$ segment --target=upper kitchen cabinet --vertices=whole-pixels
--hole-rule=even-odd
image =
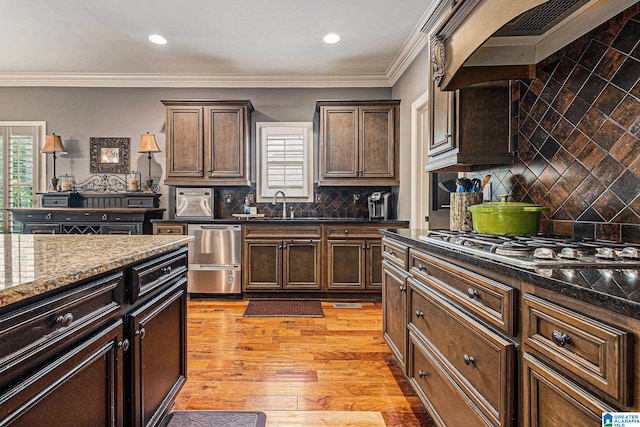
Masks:
[[[164,184],[171,185],[249,185],[249,153],[251,114],[254,110],[250,101],[162,100],[166,108],[167,178]]]
[[[383,100],[379,101],[319,101],[316,105],[319,123],[319,185],[326,186],[351,185],[355,186],[366,185],[394,186],[399,184],[398,172],[399,166],[399,100]]]
[[[425,171],[470,171],[474,166],[487,165],[510,164],[513,160],[511,126],[511,89],[509,81],[500,81],[480,84],[467,87],[454,92],[444,92],[432,86],[431,111],[431,132],[428,148],[428,160],[425,166]]]

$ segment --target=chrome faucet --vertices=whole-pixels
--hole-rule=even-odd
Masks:
[[[280,190],[278,190],[274,195],[274,197],[272,202],[275,206],[277,203],[277,198],[278,194],[281,194],[283,198],[283,207],[282,218],[287,218],[286,213],[286,196],[284,192]]]

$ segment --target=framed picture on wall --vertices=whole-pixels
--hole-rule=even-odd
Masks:
[[[129,164],[130,138],[126,137],[90,137],[90,173],[102,173],[125,174],[129,172]]]

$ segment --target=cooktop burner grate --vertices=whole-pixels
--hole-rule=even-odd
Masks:
[[[419,236],[420,239],[440,246],[526,268],[533,268],[549,266],[566,267],[607,267],[636,268],[640,267],[640,245],[593,239],[574,239],[564,236],[547,235],[523,236],[504,236],[490,235],[473,232],[466,232],[447,230],[433,230],[424,235]]]

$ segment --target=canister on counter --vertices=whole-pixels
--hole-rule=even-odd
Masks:
[[[471,213],[467,208],[472,205],[481,204],[483,201],[483,192],[456,192],[454,193],[450,193],[450,229],[457,231],[469,231],[473,230],[472,217]]]

